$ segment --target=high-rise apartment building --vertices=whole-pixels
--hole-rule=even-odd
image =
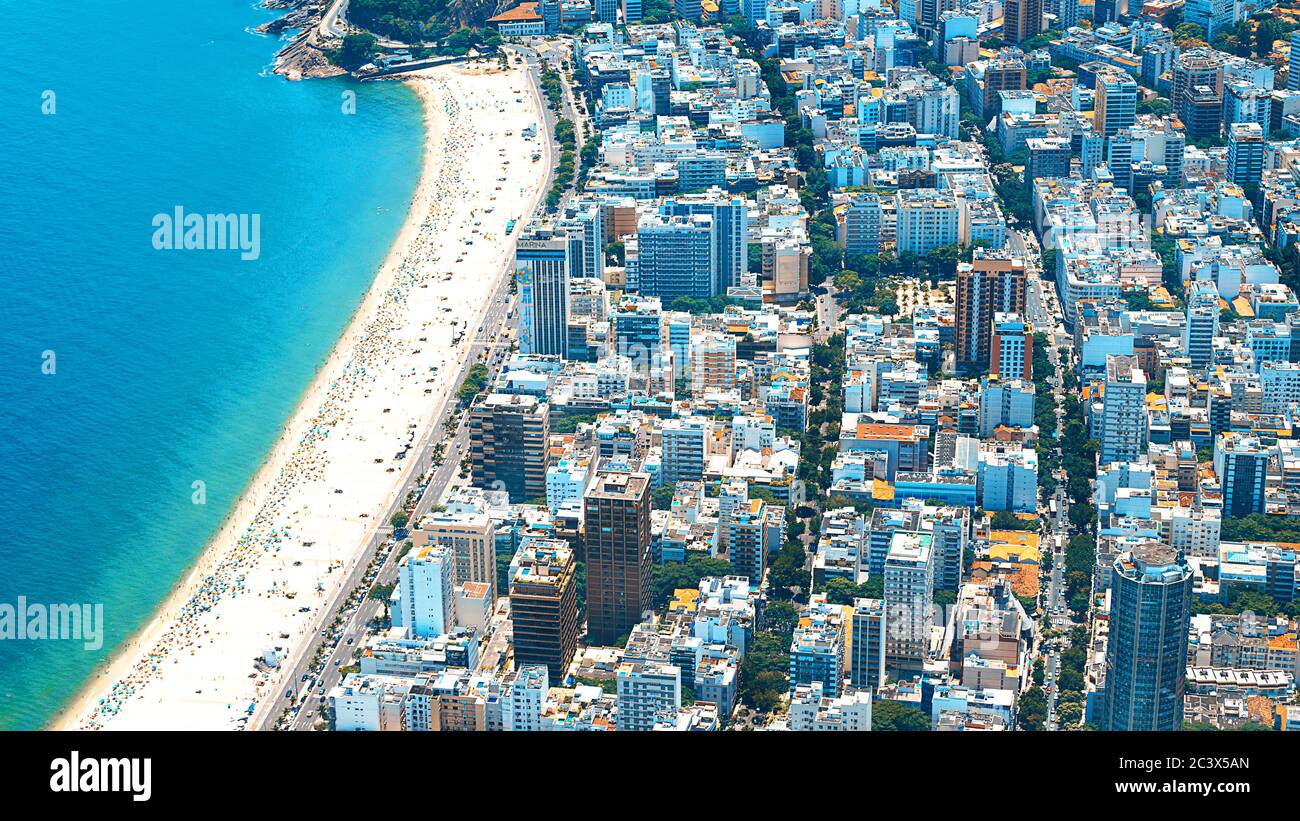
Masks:
[[[508,491],[512,503],[546,498],[546,472],[548,463],[549,407],[546,402],[533,395],[491,393],[477,400],[469,412],[471,475],[475,486]]]
[[[525,232],[516,243],[515,274],[519,299],[519,343],[521,353],[565,356],[568,347],[567,326],[569,315],[569,297],[568,288],[571,272],[570,247],[568,234],[544,225]]]
[[[1287,90],[1300,90],[1300,28],[1291,33],[1289,42],[1291,49],[1289,52]]]
[[[790,656],[790,692],[792,696],[798,686],[820,682],[827,697],[836,699],[842,691],[845,659],[846,640],[852,638],[846,634],[845,607],[827,603],[824,593],[813,596],[803,611],[792,636]]]
[[[868,193],[852,194],[845,208],[845,233],[844,246],[846,254],[851,255],[877,254],[880,249],[882,225],[883,205],[880,195]]]
[[[1221,112],[1224,74],[1222,54],[1206,47],[1183,50],[1175,59],[1172,70],[1170,99],[1175,113],[1186,127],[1187,139],[1192,140],[1217,134],[1222,120]],[[1212,116],[1216,99],[1221,113],[1217,118]]]
[[[994,373],[980,381],[978,433],[980,438],[991,437],[999,426],[1027,428],[1033,425],[1036,388],[1035,383],[1022,379],[1002,379]]]
[[[1062,31],[1066,31],[1070,28],[1077,26],[1080,18],[1080,8],[1081,4],[1079,0],[1060,0],[1059,5],[1059,11],[1057,28]]]
[[[1106,661],[1105,691],[1099,724],[1104,731],[1171,731],[1181,729],[1188,653],[1187,649],[1192,600],[1192,573],[1182,555],[1166,545],[1149,541],[1116,558],[1113,567]]]
[[[748,578],[751,584],[756,586],[762,583],[766,563],[768,523],[767,506],[761,499],[750,499],[734,506],[720,526],[726,529],[726,544],[727,558],[731,562],[734,575]]]
[[[453,586],[454,572],[454,556],[448,547],[426,546],[411,550],[399,563],[399,605],[402,615],[402,623],[412,638],[433,638],[450,631],[455,624]]]
[[[570,236],[572,248],[570,266],[572,279],[588,279],[603,280],[604,266],[605,207],[601,201],[589,197],[578,200],[566,210],[566,215],[561,224]]]
[[[714,269],[715,277],[712,287],[714,294],[725,294],[729,287],[740,285],[748,266],[748,201],[742,196],[733,196],[716,187],[703,193],[678,195],[665,201],[660,211],[671,216],[690,217],[701,215],[710,217],[716,264]]]
[[[708,392],[732,390],[736,385],[736,338],[730,334],[719,332],[704,332],[697,334],[693,334],[690,345],[691,359],[691,383],[692,395],[698,398]]]
[[[1265,148],[1264,133],[1260,125],[1254,122],[1241,122],[1230,125],[1228,136],[1228,179],[1248,190],[1258,190],[1263,172]]]
[[[659,297],[667,301],[680,297],[704,299],[716,295],[719,281],[713,220],[711,216],[700,214],[689,216],[666,216],[658,214],[646,214],[640,219],[636,239],[625,241],[625,254],[629,289],[633,289],[642,295]]]
[[[1071,159],[1075,154],[1071,139],[1064,137],[1030,137],[1025,140],[1026,153],[1025,186],[1032,196],[1035,180],[1069,177],[1071,170]]]
[[[1095,114],[1094,121],[1099,132],[1106,138],[1114,137],[1120,130],[1132,126],[1135,121],[1139,88],[1133,77],[1123,70],[1117,69],[1112,71],[1098,72],[1095,82]]]
[[[595,0],[595,12],[599,21],[617,25],[618,21],[618,12],[620,4],[619,0]]]
[[[588,644],[609,646],[641,621],[650,607],[652,563],[650,523],[650,477],[643,473],[600,473],[585,495],[584,542],[586,551]]]
[[[712,418],[701,416],[686,416],[664,420],[661,430],[662,454],[662,481],[670,485],[683,481],[701,481],[707,464],[710,445],[715,430]]]
[[[1213,460],[1215,471],[1222,489],[1223,504],[1222,513],[1224,517],[1239,517],[1264,512],[1269,461],[1278,452],[1275,446],[1265,445],[1257,436],[1235,431],[1225,431],[1216,438]]]
[[[1213,282],[1203,280],[1192,282],[1187,289],[1186,321],[1183,334],[1183,347],[1193,367],[1200,369],[1209,365],[1213,356],[1213,339],[1217,335],[1220,313],[1218,292]]]
[[[621,664],[616,673],[617,699],[617,730],[622,731],[650,731],[654,729],[657,716],[665,713],[675,715],[681,706],[681,669],[675,665],[654,661]]]
[[[1136,357],[1107,355],[1106,378],[1102,406],[1100,464],[1104,466],[1113,462],[1134,462],[1146,449],[1148,430],[1145,405],[1146,378],[1139,365]]]
[[[1186,0],[1184,7],[1184,22],[1197,24],[1203,29],[1205,41],[1212,41],[1218,34],[1235,25],[1239,18],[1235,0]]]
[[[850,670],[850,683],[855,688],[873,690],[885,681],[885,637],[888,626],[885,602],[880,599],[857,598],[853,601]]]
[[[1032,382],[1033,328],[1019,313],[995,312],[993,319],[992,354],[989,372],[1003,379],[1022,379]]]
[[[896,194],[897,224],[896,241],[899,252],[911,252],[922,256],[942,246],[956,244],[960,236],[960,210],[957,199],[950,193],[931,189],[906,189]]]
[[[1006,252],[976,248],[971,263],[959,263],[957,271],[955,331],[958,363],[976,362],[987,363],[992,361],[993,319],[998,312],[1024,314],[1027,283],[1024,261]]]
[[[674,9],[678,17],[687,20],[700,20],[702,13],[702,5],[701,0],[674,0]]]
[[[516,665],[545,665],[550,680],[563,683],[576,650],[578,610],[577,598],[576,563],[571,549],[562,540],[537,540],[522,549],[515,559],[509,587],[513,646]]]
[[[890,676],[897,679],[922,672],[930,642],[933,614],[932,600],[934,587],[935,560],[932,533],[895,532],[884,563],[883,584],[889,625],[885,645],[886,668]]]
[[[980,109],[977,113],[983,121],[987,121],[1001,112],[1001,91],[1022,90],[1028,88],[1028,80],[1027,68],[1023,60],[1017,57],[998,57],[988,63],[984,69],[982,81],[979,85],[979,94],[971,103],[979,105]]]
[[[949,506],[927,511],[923,527],[934,535],[933,548],[935,556],[934,586],[936,591],[944,590],[956,592],[961,587],[965,558],[965,552],[970,540],[971,510],[963,506]]]
[[[495,527],[490,517],[481,512],[437,512],[427,514],[409,534],[414,548],[432,545],[450,549],[454,560],[454,584],[480,583],[488,585],[488,601],[495,601],[496,595]]]
[[[1013,43],[1021,43],[1042,33],[1043,29],[1043,11],[1042,0],[1006,0],[1003,4],[1004,15],[1003,30],[1003,40]]]

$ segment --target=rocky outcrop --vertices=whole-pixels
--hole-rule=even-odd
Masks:
[[[331,63],[311,33],[305,31],[296,38],[277,55],[274,72],[294,81],[305,79],[333,77],[348,73],[343,69]]]
[[[457,25],[464,26],[483,27],[488,19],[518,4],[519,0],[451,0],[447,8],[448,19],[454,19]]]
[[[328,0],[267,0],[263,4],[264,8],[286,12],[281,16],[256,28],[260,33],[280,34],[289,29],[306,29],[318,24],[328,5]]]
[[[337,47],[337,42],[322,42],[319,30],[321,20],[330,5],[332,0],[265,0],[264,7],[284,11],[284,15],[259,27],[258,31],[269,34],[281,34],[287,30],[300,29],[299,33],[276,56],[274,72],[295,81],[303,79],[332,77],[347,73],[344,69],[332,64],[324,52],[325,48]]]

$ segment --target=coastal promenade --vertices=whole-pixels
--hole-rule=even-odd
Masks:
[[[506,304],[500,301],[514,238],[504,232],[508,220],[526,221],[542,195],[549,165],[530,161],[538,143],[520,136],[525,127],[542,119],[534,82],[524,68],[487,63],[436,69],[411,80],[425,103],[428,132],[424,168],[409,220],[354,320],[304,399],[281,441],[192,575],[161,610],[157,619],[99,676],[59,722],[59,727],[210,729],[262,726],[299,679],[312,649],[363,576],[376,548],[388,540],[387,518],[427,474],[455,388],[483,348],[479,328],[500,321]],[[449,444],[442,468],[454,468],[459,458]],[[450,477],[440,468],[427,492]],[[360,620],[371,601],[351,613]]]
[[[366,596],[349,609],[341,595],[321,620],[326,625],[338,618],[341,622],[337,630],[325,637],[316,632],[312,647],[322,650],[319,657],[313,652],[298,652],[294,663],[286,665],[285,687],[260,706],[248,729],[276,729],[311,730],[320,722],[330,689],[342,679],[340,668],[351,664],[370,623],[381,614],[382,604]],[[415,522],[442,500],[449,486],[459,477],[461,460],[468,455],[468,425],[460,424],[449,439],[444,430],[455,406],[444,402],[431,430],[432,438],[422,457],[433,472],[420,494],[410,518]],[[511,294],[510,258],[496,273],[496,284],[456,384],[460,383],[474,362],[483,362],[494,375],[507,354],[516,298]],[[370,586],[396,582],[398,553],[390,540],[383,561]],[[530,77],[529,89],[539,110],[543,110],[537,61],[530,50],[522,49]],[[554,146],[551,139],[541,140],[542,160],[537,164],[546,174],[541,190],[550,184]],[[442,460],[435,469],[432,462],[432,449],[435,444],[445,445]],[[361,584],[365,566],[359,563],[349,589]],[[372,544],[364,555],[372,555],[383,543]],[[305,679],[312,686],[309,692],[298,692]],[[419,86],[422,75],[414,75],[409,81]],[[278,724],[289,710],[287,723]],[[290,686],[295,690],[291,698],[287,691]]]

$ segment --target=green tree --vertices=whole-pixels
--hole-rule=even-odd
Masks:
[[[763,630],[756,634],[753,646],[749,648],[741,664],[738,694],[742,704],[768,713],[777,706],[788,691],[789,642]]]
[[[1035,684],[1020,698],[1017,710],[1017,726],[1020,731],[1038,731],[1044,729],[1047,715],[1047,704],[1046,697],[1042,689]]]
[[[1033,531],[1037,529],[1037,524],[1032,521],[1022,520],[1013,513],[1009,511],[996,511],[992,517],[992,527],[996,530]]]
[[[467,374],[457,394],[459,399],[463,402],[467,402],[471,400],[487,386],[490,373],[485,365],[480,362],[473,365]]]
[[[663,609],[669,603],[675,590],[683,588],[697,588],[702,578],[714,576],[724,576],[732,574],[733,568],[729,561],[713,558],[701,552],[689,552],[684,563],[668,562],[656,567],[652,580],[652,605],[656,610]]]
[[[890,700],[878,700],[872,706],[872,731],[901,731],[906,732],[927,731],[931,729],[929,717],[919,708]]]
[[[390,621],[389,602],[395,589],[395,584],[386,584],[376,583],[368,592],[368,598],[380,602],[384,609],[382,621],[386,622]]]
[[[764,626],[766,631],[788,643],[792,638],[794,629],[797,625],[800,615],[799,608],[790,602],[786,601],[777,601],[769,604],[764,611]]]
[[[670,510],[675,490],[674,485],[664,485],[654,490],[651,495],[653,507],[658,510]]]
[[[347,34],[343,40],[342,45],[334,58],[334,62],[341,67],[350,70],[354,70],[370,62],[374,55],[376,40],[374,35],[367,33]]]

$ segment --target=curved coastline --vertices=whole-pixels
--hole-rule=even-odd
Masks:
[[[430,91],[430,84],[440,76],[440,69],[428,73],[432,78],[411,79],[407,81],[421,99],[425,134],[419,181],[410,203],[407,218],[365,295],[349,319],[348,324],[330,353],[319,366],[310,384],[304,391],[280,436],[268,452],[236,502],[192,566],[174,586],[149,620],[115,650],[109,662],[98,666],[74,697],[67,701],[48,724],[55,729],[71,729],[87,726],[88,717],[95,717],[102,696],[114,682],[120,682],[139,670],[144,661],[177,625],[186,608],[192,604],[206,579],[219,570],[236,549],[242,537],[263,514],[284,472],[302,445],[303,437],[312,432],[312,419],[328,401],[330,389],[338,380],[341,372],[351,365],[351,357],[365,338],[372,320],[393,296],[393,289],[399,277],[410,275],[401,269],[410,259],[431,212],[439,208],[452,208],[438,192],[437,179],[447,171],[435,155],[449,128],[449,115],[437,109],[438,96]],[[330,574],[335,568],[335,554],[331,553],[327,569],[321,574],[319,567],[322,557],[316,555],[318,595],[308,619],[296,618],[296,633],[289,642],[304,645],[315,633],[315,629],[308,631],[302,622],[314,620],[337,592],[332,586],[327,590],[320,586],[337,578],[340,584],[347,572]],[[336,552],[354,562],[360,559],[368,539],[358,535],[357,527],[340,527],[339,546]],[[242,701],[249,686],[248,682],[235,679],[224,685],[214,681],[219,701],[234,699]],[[206,618],[216,609],[215,605],[202,616],[209,629],[202,630],[205,637],[211,628],[220,636],[224,631],[216,629],[240,617],[228,608],[222,613],[230,618],[223,625],[219,616]],[[162,704],[164,699],[186,701],[189,693],[174,687],[166,688],[156,702]],[[524,193],[528,185],[525,180],[519,187],[520,196],[535,203],[540,195],[540,186],[535,180],[526,197]],[[504,254],[510,242],[501,236],[485,250],[490,256]],[[516,83],[530,84],[525,70],[513,69],[499,73]],[[467,292],[458,311],[480,308]],[[438,399],[444,401],[449,392],[444,384],[439,397],[424,402],[432,408]],[[410,359],[400,359],[389,366],[391,371],[400,365],[403,370],[411,364]],[[232,637],[232,643],[247,648],[248,636]],[[367,534],[373,531],[375,520],[359,523]],[[258,687],[275,680],[275,674],[257,680]],[[141,701],[139,693],[133,690],[126,703]],[[244,577],[254,572],[254,566],[245,567]],[[286,625],[282,639],[294,631]],[[264,696],[267,690],[258,690],[256,697]],[[305,581],[299,573],[294,584]],[[159,672],[152,680],[164,677],[165,672]],[[524,97],[533,102],[532,94],[524,93]],[[533,111],[533,116],[540,121],[540,112]],[[521,163],[511,171],[521,170],[525,164]],[[139,685],[142,692],[148,687],[147,683]],[[380,446],[376,444],[370,448],[371,454]],[[284,533],[287,541],[289,531],[286,526]],[[507,214],[498,214],[503,222]],[[275,549],[277,556],[281,547],[277,544]],[[445,374],[439,381],[448,382]],[[156,688],[150,695],[159,696]],[[100,726],[96,720],[89,726]],[[343,457],[356,455],[344,452]],[[339,561],[340,568],[348,561]],[[159,661],[152,669],[159,670]],[[479,74],[493,74],[480,70]],[[471,200],[464,208],[474,204]],[[407,474],[404,469],[398,476]]]
[[[193,589],[222,557],[221,546],[238,537],[255,505],[270,489],[296,443],[290,435],[306,417],[314,401],[321,399],[339,359],[355,342],[367,313],[383,293],[382,274],[401,261],[401,255],[424,216],[417,214],[416,204],[430,169],[431,144],[433,137],[428,99],[412,87],[412,92],[421,102],[425,147],[421,154],[419,180],[407,205],[408,213],[385,259],[377,269],[371,284],[349,317],[342,333],[328,354],[317,367],[275,442],[264,455],[256,469],[195,560],[173,586],[149,618],[115,648],[107,661],[99,664],[72,697],[66,700],[47,722],[45,729],[72,730],[80,716],[92,709],[102,686],[101,680],[119,678],[131,668],[142,647],[155,643],[181,608],[193,596]]]

